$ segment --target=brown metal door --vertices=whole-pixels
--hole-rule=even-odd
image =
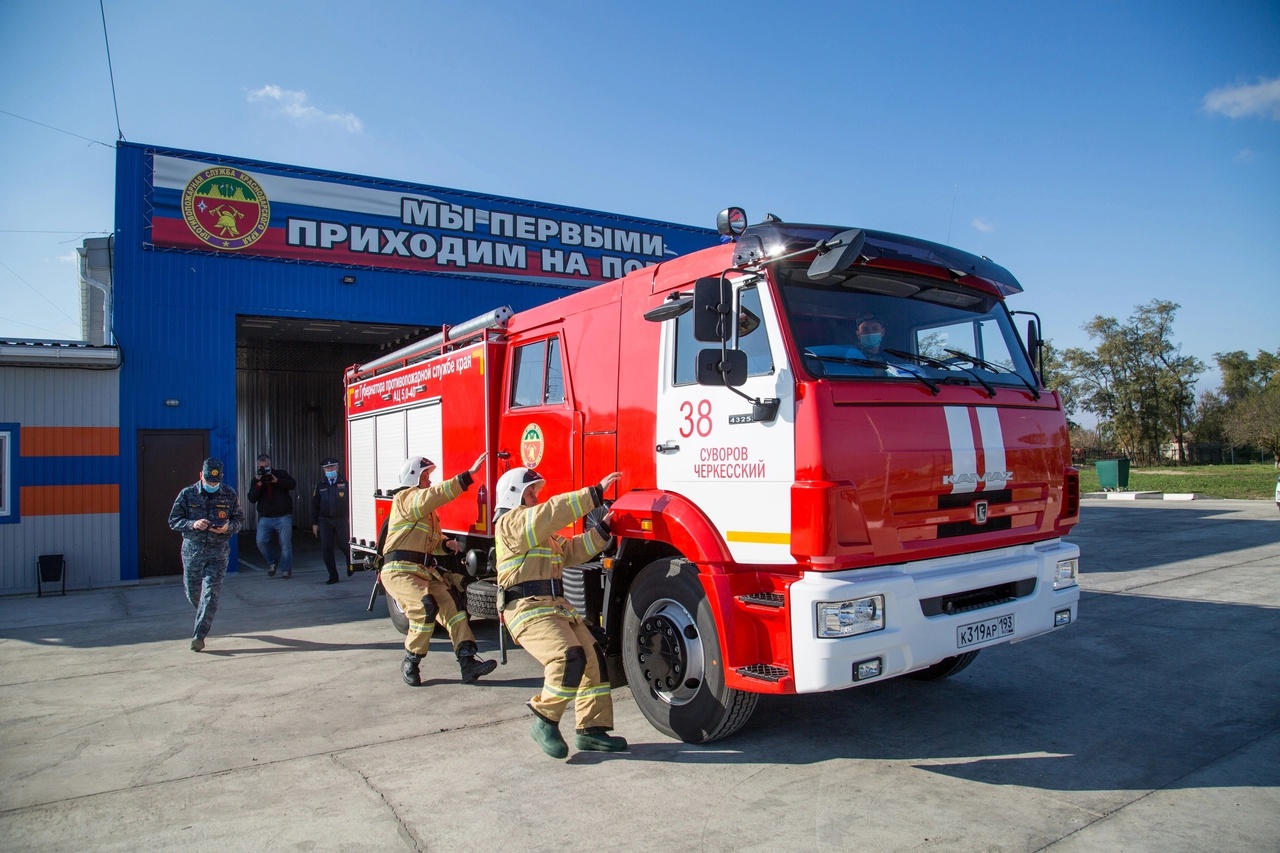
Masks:
[[[168,528],[168,517],[178,493],[199,479],[203,461],[208,455],[208,431],[182,431],[138,430],[139,549],[139,574],[142,578],[181,574],[181,536]]]

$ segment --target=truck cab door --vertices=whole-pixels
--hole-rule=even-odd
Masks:
[[[575,476],[581,465],[580,416],[569,406],[559,334],[553,333],[519,340],[510,346],[510,380],[503,392],[508,396],[503,403],[505,411],[498,438],[498,464],[493,467],[495,480],[509,469],[522,466],[537,470],[548,482],[548,494],[556,494],[576,487]]]
[[[656,470],[658,487],[686,497],[712,520],[736,561],[751,563],[790,563],[790,492],[794,479],[794,385],[767,282],[758,276],[732,282],[734,315],[748,320],[738,323],[728,344],[747,355],[747,381],[737,389],[696,383],[697,352],[720,345],[695,341],[693,334],[693,315],[690,311],[662,323],[656,414]],[[754,419],[752,402],[742,397],[779,400],[776,416],[769,420]]]

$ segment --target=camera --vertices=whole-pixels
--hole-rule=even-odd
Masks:
[[[260,466],[257,471],[258,477],[261,479],[266,479],[271,476],[272,472],[272,468],[265,466]]]

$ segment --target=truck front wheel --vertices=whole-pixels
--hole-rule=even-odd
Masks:
[[[637,705],[654,728],[688,743],[706,743],[730,735],[747,722],[757,703],[758,695],[726,687],[720,646],[711,609],[693,563],[681,558],[658,560],[639,572],[629,591],[622,626],[623,665]]]

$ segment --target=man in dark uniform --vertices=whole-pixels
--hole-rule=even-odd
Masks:
[[[272,459],[263,453],[257,460],[257,474],[248,490],[247,500],[257,506],[256,544],[263,557],[268,563],[268,577],[274,576],[279,568],[284,579],[290,578],[293,566],[292,525],[293,498],[290,492],[298,486],[295,480],[285,469],[272,467]]]
[[[221,461],[211,457],[204,461],[200,480],[179,493],[169,515],[169,526],[183,535],[181,554],[187,598],[197,612],[190,648],[197,652],[202,651],[217,608],[220,591],[228,566],[230,540],[242,529],[244,518],[237,492],[223,482],[223,467]]]
[[[324,478],[319,481],[314,489],[311,504],[313,534],[319,537],[323,557],[328,573],[327,585],[340,582],[333,551],[335,547],[341,550],[349,566],[349,487],[347,482],[339,476],[339,461],[333,457],[326,457],[322,463]]]

